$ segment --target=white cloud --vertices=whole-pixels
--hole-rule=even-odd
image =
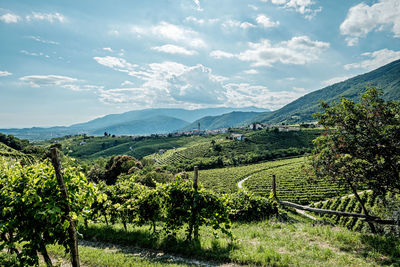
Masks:
[[[226,58],[231,58],[235,57],[235,55],[231,53],[226,52],[219,50],[215,50],[210,53],[210,56],[217,59]]]
[[[98,93],[100,101],[107,104],[124,104],[135,105],[141,108],[147,108],[154,107],[154,103],[155,104],[159,102],[153,102],[158,100],[162,101],[157,93],[153,91],[150,91],[145,88],[117,88],[113,89],[107,89],[109,90],[100,89]]]
[[[57,21],[61,23],[67,22],[65,16],[57,12],[55,13],[46,13],[32,12],[32,14],[26,16],[26,20],[29,21],[36,20],[47,21],[51,23]]]
[[[55,75],[32,75],[28,76],[24,76],[18,79],[21,81],[25,82],[29,84],[33,87],[49,86],[54,85],[61,86],[59,85],[64,85],[68,83],[73,83],[78,81],[78,79],[73,78],[65,76]]]
[[[12,75],[13,74],[7,71],[0,71],[0,77],[3,77]]]
[[[274,109],[278,108],[292,101],[307,92],[303,91],[299,92],[293,91],[274,92],[268,91],[268,87],[248,84],[236,84],[230,83],[228,78],[213,74],[211,69],[200,64],[193,66],[187,66],[176,62],[167,61],[159,63],[153,63],[140,67],[135,67],[134,70],[126,70],[127,74],[140,80],[134,83],[129,81],[124,81],[120,86],[130,86],[126,88],[116,88],[107,90],[103,89],[99,90],[99,97],[102,102],[110,104],[125,104],[131,107],[160,107],[171,106],[191,108],[195,108],[211,106],[247,106],[252,105]],[[256,70],[249,70],[248,73],[256,73]],[[113,64],[109,64],[109,67],[113,68]]]
[[[161,52],[172,54],[192,55],[198,54],[197,53],[197,52],[193,50],[189,50],[183,47],[178,46],[170,44],[168,44],[166,45],[153,47],[150,49],[155,50]]]
[[[315,1],[311,0],[271,0],[271,3],[279,6],[286,9],[293,10],[305,16],[305,18],[309,19],[313,18],[316,14],[322,10],[322,7],[314,8],[312,7],[315,5]],[[261,1],[264,2],[268,2],[266,1]]]
[[[330,44],[325,42],[311,40],[306,36],[297,36],[287,41],[283,41],[275,45],[265,38],[258,43],[249,43],[249,49],[238,54],[233,54],[218,50],[211,52],[210,56],[217,58],[230,58],[235,57],[239,59],[239,60],[252,62],[252,66],[272,66],[273,63],[279,62],[283,64],[288,64],[303,65],[310,62],[318,60],[319,56],[325,49],[329,48]]]
[[[253,24],[248,22],[244,22],[240,24],[240,28],[245,29],[257,27]]]
[[[263,14],[259,14],[256,19],[257,23],[261,25],[266,28],[275,27],[276,27],[281,23],[278,21],[275,22],[270,20],[267,16]]]
[[[20,53],[27,55],[34,56],[39,56],[39,54],[33,52],[29,52],[25,50],[20,50]]]
[[[199,19],[195,17],[191,16],[189,16],[185,18],[185,21],[188,22],[192,22],[198,24],[204,24],[205,20],[203,19]]]
[[[248,74],[256,74],[260,73],[256,70],[254,69],[251,69],[243,71],[243,73]]]
[[[342,76],[338,77],[334,77],[332,78],[321,82],[321,85],[325,87],[331,85],[344,81],[353,77],[354,76]]]
[[[196,66],[185,68],[184,72],[179,75],[175,75],[166,81],[170,84],[168,89],[171,96],[178,101],[200,104],[222,104],[226,100],[225,89],[220,81],[212,74],[211,69],[207,68],[199,64]]]
[[[50,56],[46,54],[45,54],[42,52],[34,53],[36,52],[29,52],[25,50],[20,50],[20,53],[23,54],[31,56],[39,56],[47,58],[50,58]]]
[[[248,4],[249,5],[247,6],[255,11],[257,11],[259,8],[258,7],[254,5]]]
[[[133,70],[133,69],[138,66],[130,63],[125,60],[126,59],[109,56],[105,56],[107,57],[94,57],[93,59],[100,64],[118,71],[123,72],[128,72],[129,70]]]
[[[132,82],[127,80],[123,82],[122,81],[121,86],[128,86],[126,85],[131,86],[132,86],[135,84]]]
[[[242,106],[250,106],[265,107],[269,108],[273,110],[280,108],[305,94],[307,92],[285,91],[271,91],[265,86],[255,85],[251,85],[247,83],[242,83],[238,84],[234,83],[230,83],[225,86],[227,90],[227,97],[228,99],[226,103],[227,106],[234,106],[238,107]]]
[[[253,66],[272,66],[273,63],[280,62],[284,64],[288,64],[303,65],[309,62],[317,60],[320,53],[324,50],[329,47],[329,43],[311,40],[306,36],[297,36],[299,37],[294,37],[290,40],[281,42],[274,46],[270,41],[265,39],[258,43],[249,43],[249,49],[239,54],[238,58],[243,61],[251,61]]]
[[[212,74],[211,69],[207,68],[202,65],[188,66],[175,62],[168,61],[160,63],[152,63],[142,67],[127,68],[127,66],[136,66],[124,61],[125,69],[120,65],[115,67],[119,62],[103,62],[101,59],[98,63],[120,71],[127,72],[127,74],[141,80],[134,88],[118,88],[110,90],[102,90],[101,95],[101,101],[111,103],[127,103],[151,105],[159,106],[163,103],[170,106],[170,105],[186,103],[193,106],[200,105],[204,105],[221,104],[225,98],[224,88],[222,82],[227,78]],[[130,96],[131,93],[147,92],[136,101],[134,96]],[[124,81],[121,86],[130,85],[134,85],[129,81]]]
[[[398,59],[400,59],[400,51],[394,51],[387,49],[378,50],[378,51],[363,53],[362,56],[370,58],[357,63],[353,63],[345,65],[344,68],[347,70],[355,68],[360,68],[368,70],[372,70],[380,67]]]
[[[176,25],[172,24],[162,21],[158,25],[147,28],[148,27],[132,26],[131,28],[131,32],[136,34],[137,37],[140,38],[144,35],[150,35],[157,38],[166,39],[189,46],[196,48],[202,48],[206,47],[206,43],[199,37],[199,33],[191,29]]]
[[[393,33],[394,37],[399,38],[400,36],[400,2],[397,0],[381,0],[370,6],[364,3],[361,3],[353,7],[349,10],[346,18],[340,26],[341,34],[346,36],[346,41],[349,46],[353,46],[357,44],[359,39],[366,36],[370,32],[374,30],[379,31],[386,29],[390,29]]]
[[[120,32],[119,31],[114,29],[115,30],[112,30],[108,31],[108,34],[112,36],[119,36],[120,34]]]
[[[203,11],[203,10],[200,5],[200,0],[193,0],[193,2],[194,2],[196,6],[196,10],[199,11]]]
[[[229,19],[222,23],[223,28],[227,29],[230,28],[240,28],[245,29],[257,27],[255,25],[249,22],[242,22],[235,20]]]
[[[104,47],[103,50],[106,51],[113,53],[114,52],[112,48],[108,47]]]
[[[27,38],[34,40],[41,43],[48,44],[59,45],[60,43],[54,41],[41,39],[41,37],[39,36],[27,36]]]
[[[99,90],[104,88],[103,86],[91,85],[86,84],[82,84],[83,81],[71,77],[58,75],[32,75],[28,76],[24,76],[19,78],[19,80],[30,85],[32,87],[38,88],[42,87],[55,86],[74,91],[93,90]]]
[[[21,17],[17,15],[11,13],[7,13],[0,16],[0,21],[1,21],[8,24],[11,23],[16,23],[20,21],[21,19]]]

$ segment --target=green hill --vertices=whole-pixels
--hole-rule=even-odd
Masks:
[[[199,122],[202,130],[209,130],[216,129],[233,127],[242,125],[245,121],[250,120],[261,113],[258,112],[233,112],[217,116],[210,116],[204,117],[198,120],[183,128],[184,131],[189,130],[197,129]]]
[[[311,141],[321,134],[321,130],[307,130],[284,132],[280,132],[276,130],[270,130],[266,129],[257,131],[238,129],[234,129],[236,133],[244,134],[245,141],[230,140],[230,133],[217,135],[217,136],[202,139],[195,142],[188,143],[180,147],[170,149],[161,155],[157,153],[147,156],[148,159],[154,159],[158,165],[168,165],[172,168],[183,170],[192,170],[195,165],[202,169],[220,168],[226,166],[233,166],[247,164],[291,156],[298,156],[310,151],[313,145]]]
[[[383,97],[386,100],[400,100],[400,60],[398,60],[372,71],[335,84],[313,92],[306,95],[290,103],[278,110],[271,112],[261,114],[248,121],[249,122],[259,121],[263,122],[272,123],[287,122],[291,123],[309,121],[313,120],[312,114],[319,111],[319,101],[322,100],[328,102],[338,100],[343,96],[354,100],[358,100],[359,94],[365,91],[365,87],[369,84],[374,85],[382,89],[384,94]]]

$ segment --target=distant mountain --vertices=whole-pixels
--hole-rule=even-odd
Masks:
[[[90,133],[96,135],[102,135],[106,132],[111,133],[116,133],[119,135],[139,135],[151,133],[168,133],[173,132],[187,125],[189,123],[183,120],[171,117],[165,116],[156,116],[145,119],[139,120],[135,120],[112,125],[108,127],[102,128]]]
[[[278,110],[271,112],[261,114],[249,120],[247,123],[257,121],[271,123],[290,122],[288,123],[309,121],[313,120],[312,114],[319,111],[319,100],[330,102],[338,100],[343,96],[355,100],[359,100],[359,94],[365,91],[365,87],[369,84],[372,84],[382,89],[384,93],[383,98],[386,100],[400,100],[400,59],[370,72],[363,74],[310,93],[290,103]]]
[[[184,131],[196,129],[198,128],[198,122],[202,130],[208,130],[233,127],[242,125],[245,121],[250,120],[260,114],[259,112],[239,112],[235,111],[233,112],[217,116],[207,116],[200,119],[183,128]]]
[[[231,108],[222,107],[218,108],[209,108],[190,110],[174,108],[174,109],[165,108],[153,109],[135,110],[119,114],[112,114],[83,123],[80,123],[69,126],[61,126],[44,128],[39,127],[16,129],[0,129],[0,133],[11,134],[17,137],[32,140],[38,140],[49,139],[62,136],[79,134],[102,135],[106,132],[117,135],[132,135],[143,134],[164,133],[174,131],[184,127],[194,121],[206,116],[216,116],[234,111],[255,112],[264,112],[268,110],[254,107],[236,108]]]

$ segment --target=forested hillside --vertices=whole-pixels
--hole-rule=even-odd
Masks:
[[[320,90],[310,93],[290,103],[278,110],[269,113],[265,113],[251,119],[251,121],[259,121],[269,123],[309,121],[314,120],[312,114],[319,111],[319,101],[321,100],[327,102],[337,101],[343,96],[356,101],[359,97],[360,93],[364,92],[367,85],[372,84],[383,90],[384,93],[383,98],[386,100],[400,100],[400,59],[391,63],[370,72],[324,88]]]

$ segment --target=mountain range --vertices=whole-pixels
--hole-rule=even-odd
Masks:
[[[375,70],[326,87],[303,96],[281,108],[272,112],[268,110],[254,107],[236,108],[219,107],[190,110],[173,108],[134,110],[120,114],[112,114],[83,123],[76,124],[69,126],[60,126],[45,128],[38,127],[18,129],[0,129],[0,132],[31,140],[48,139],[61,136],[78,134],[101,135],[105,132],[117,135],[140,135],[158,133],[167,133],[171,132],[197,129],[199,122],[202,130],[232,127],[248,124],[252,122],[275,123],[292,123],[313,121],[312,114],[319,111],[319,100],[327,102],[338,101],[342,96],[358,101],[360,93],[364,92],[368,85],[373,85],[383,90],[384,100],[400,100],[400,60],[396,60]]]
[[[19,138],[34,140],[41,140],[70,135],[81,134],[98,135],[102,135],[106,132],[110,134],[121,135],[140,135],[162,133],[168,133],[181,130],[191,124],[191,123],[204,117],[213,116],[217,116],[233,112],[240,117],[239,121],[242,122],[251,117],[247,116],[242,117],[240,114],[245,113],[251,113],[253,117],[269,110],[253,107],[236,108],[222,107],[217,108],[207,108],[191,110],[173,108],[146,109],[142,110],[135,110],[119,114],[112,114],[83,123],[80,123],[69,126],[41,127],[24,128],[20,129],[15,128],[11,129],[0,129],[0,133],[11,134]],[[233,119],[233,121],[226,120],[224,125],[235,126],[239,119]]]

